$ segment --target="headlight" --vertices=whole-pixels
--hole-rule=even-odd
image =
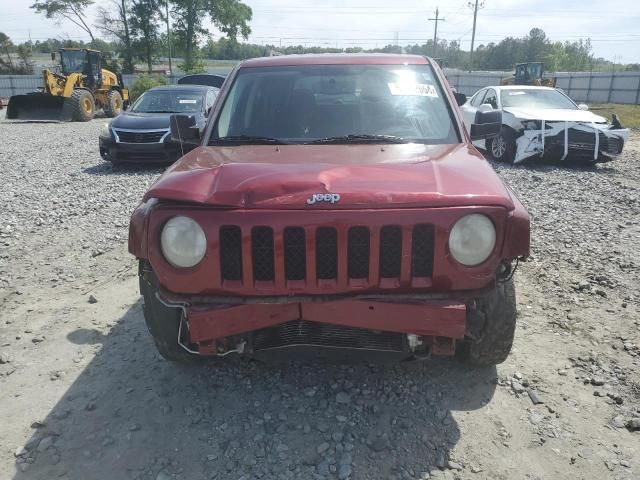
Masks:
[[[109,124],[104,124],[100,132],[100,136],[106,138],[110,138],[111,136],[111,132],[109,126]]]
[[[206,252],[207,246],[206,236],[198,223],[192,219],[184,216],[178,216],[170,219],[165,225],[162,231],[161,238],[161,246],[163,254],[169,263],[176,267],[186,268],[195,266],[202,260]]]
[[[478,265],[485,261],[490,255],[495,247],[496,235],[495,228],[492,222],[487,216],[480,214],[469,214],[458,220],[452,229],[449,238],[449,248],[452,255],[456,261],[466,266],[473,266]]]

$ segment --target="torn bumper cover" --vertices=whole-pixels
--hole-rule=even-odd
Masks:
[[[629,129],[614,127],[610,124],[604,124],[564,121],[526,120],[516,139],[516,149],[514,162],[517,163],[536,158],[582,161],[589,163],[608,161],[620,154],[629,135]]]
[[[198,303],[190,304],[171,302],[159,295],[157,296],[165,305],[180,308],[183,312],[181,329],[189,335],[182,337],[189,345],[182,345],[189,351],[202,355],[225,355],[229,353],[247,353],[291,347],[340,347],[359,350],[393,351],[410,353],[427,352],[438,355],[450,355],[454,353],[455,343],[465,337],[467,307],[464,302],[451,299],[415,300],[409,303],[390,300],[346,298],[323,301],[304,300],[300,301],[290,300],[273,303],[227,304]]]

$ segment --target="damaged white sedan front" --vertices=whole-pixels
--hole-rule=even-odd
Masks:
[[[621,153],[630,131],[622,127],[616,116],[610,122],[605,118],[588,111],[587,105],[578,105],[560,90],[547,87],[523,86],[498,86],[484,88],[478,92],[462,107],[465,123],[473,123],[477,111],[501,110],[503,126],[499,135],[477,146],[484,147],[495,160],[516,163],[540,159],[592,163],[608,161]]]

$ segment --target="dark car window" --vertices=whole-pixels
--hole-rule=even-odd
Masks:
[[[136,113],[194,113],[202,111],[203,99],[204,95],[200,92],[186,91],[158,90],[153,91],[146,92],[136,100],[130,111]]]
[[[453,114],[441,87],[429,65],[300,65],[294,66],[251,68],[240,69],[215,125],[210,142],[215,143],[219,138],[244,136],[263,137],[294,143],[305,143],[310,141],[347,136],[352,144],[355,136],[394,136],[407,142],[430,143],[458,143],[459,139]]]
[[[218,93],[218,90],[209,89],[207,93],[205,101],[205,110],[208,112],[214,104]]]
[[[486,92],[485,88],[484,90],[481,90],[475,94],[471,101],[471,105],[475,107],[477,107],[481,104]]]
[[[491,89],[488,89],[485,97],[482,102],[482,104],[487,104],[491,105],[494,109],[498,109],[498,105],[497,96],[495,90]]]
[[[501,99],[503,108],[514,107],[543,108],[541,109],[564,109],[577,110],[576,104],[564,94],[556,90],[552,89],[506,89],[501,92]]]

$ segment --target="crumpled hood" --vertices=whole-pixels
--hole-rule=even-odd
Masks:
[[[510,195],[492,168],[475,149],[464,144],[440,145],[405,144],[401,145],[314,145],[199,147],[186,155],[163,174],[145,195],[145,200],[152,198],[237,208],[316,209],[426,207],[477,205],[503,206],[510,210],[514,207]],[[321,200],[311,204],[306,201],[321,193],[339,194],[339,200]]]
[[[581,110],[557,109],[515,108],[517,107],[504,107],[504,111],[513,115],[520,120],[529,120],[562,121],[593,123],[600,123],[607,122],[607,119],[592,112]]]

